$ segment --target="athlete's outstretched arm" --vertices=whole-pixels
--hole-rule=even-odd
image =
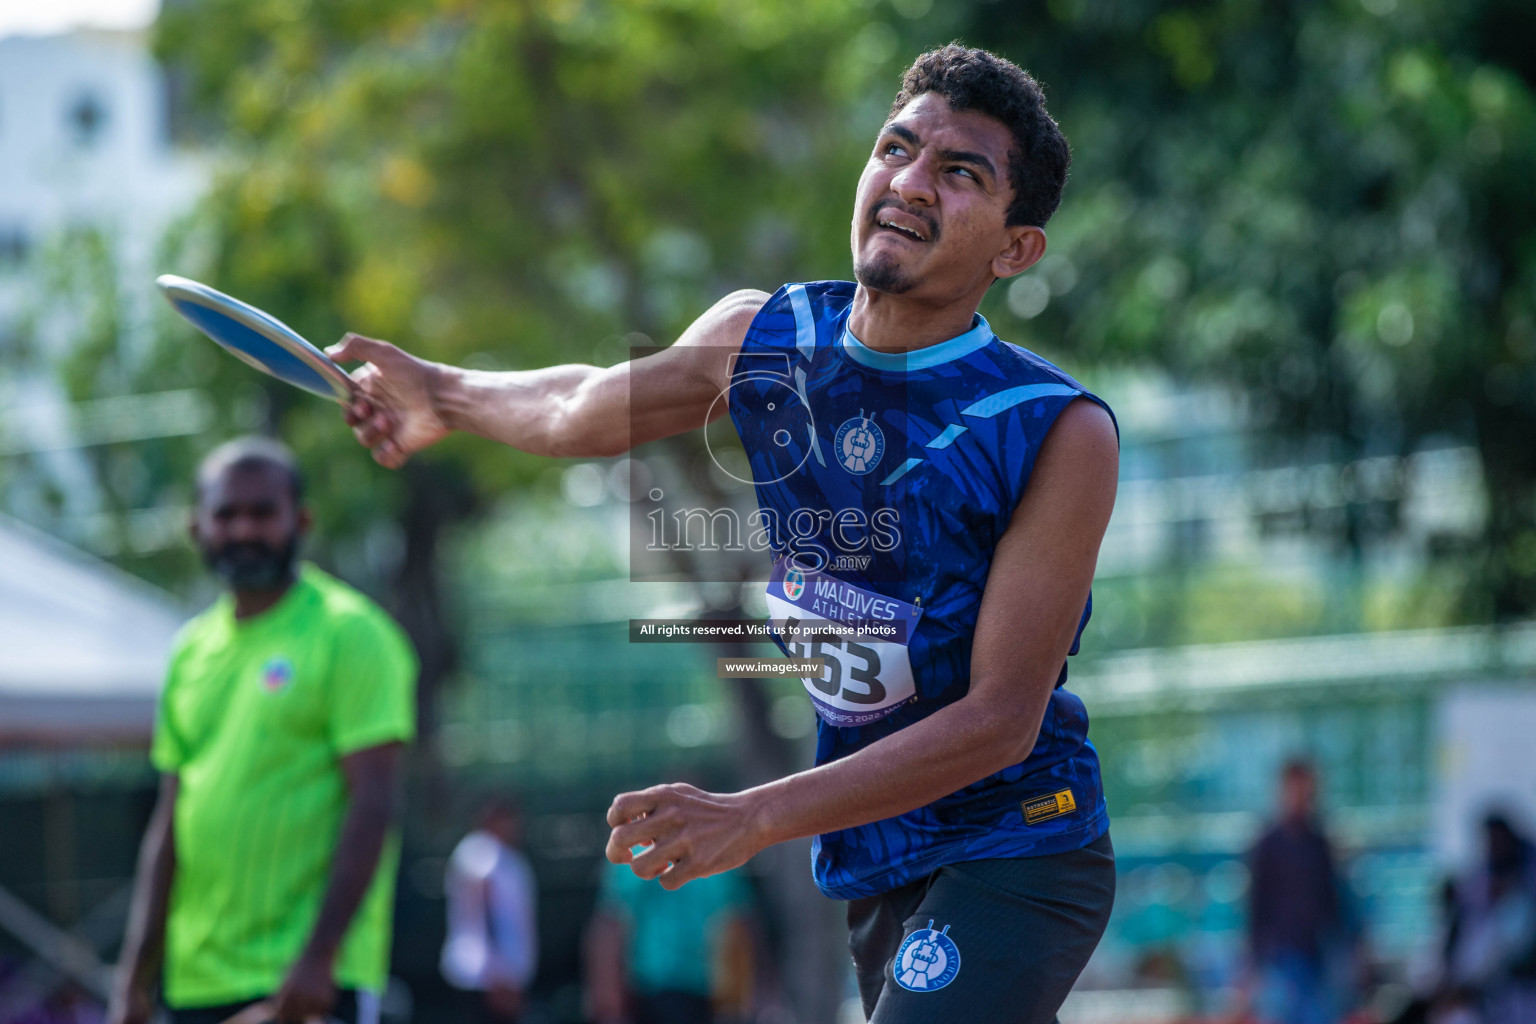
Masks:
[[[976,628],[969,691],[958,701],[844,758],[741,793],[713,795],[685,785],[662,786],[616,797],[607,815],[612,831],[606,853],[614,863],[630,862],[635,873],[674,889],[690,879],[737,867],[766,845],[869,823],[919,808],[1025,759],[1035,745],[1044,714],[1088,596],[1099,547],[1112,510],[1118,473],[1118,443],[1111,417],[1097,405],[1079,399],[1062,412],[1043,445],[1025,493],[995,553]],[[631,847],[652,844],[653,848],[631,857]]]
[[[668,350],[609,368],[571,364],[530,371],[494,372],[467,370],[421,360],[388,343],[350,333],[327,353],[337,361],[366,361],[354,375],[359,397],[345,411],[358,439],[385,467],[398,468],[413,454],[458,429],[541,455],[597,457],[618,454],[647,441],[698,428],[725,411],[727,403],[715,401],[728,385],[731,363],[751,322],[768,297],[765,292],[745,290],[727,296],[698,318]]]

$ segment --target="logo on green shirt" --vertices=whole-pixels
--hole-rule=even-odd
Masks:
[[[284,689],[292,682],[295,672],[294,666],[291,660],[284,656],[277,656],[268,660],[262,667],[262,684],[268,692],[275,693]]]

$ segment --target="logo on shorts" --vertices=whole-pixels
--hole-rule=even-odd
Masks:
[[[913,932],[903,943],[898,952],[893,965],[893,974],[898,985],[907,990],[917,992],[930,992],[944,987],[954,980],[960,968],[960,954],[954,941],[948,937],[949,925],[936,932],[931,919],[927,928]]]
[[[270,659],[263,666],[261,676],[263,686],[268,692],[275,693],[281,691],[291,683],[295,674],[294,664],[287,657],[278,656]]]
[[[866,475],[874,469],[882,457],[885,445],[883,434],[871,418],[865,416],[861,409],[860,416],[849,419],[839,428],[835,436],[834,449],[840,464],[849,472],[855,475]]]
[[[782,586],[786,598],[792,601],[798,599],[804,591],[804,573],[797,569],[791,569],[786,572]]]

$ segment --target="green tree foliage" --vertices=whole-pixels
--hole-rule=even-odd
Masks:
[[[1080,367],[1102,362],[1157,364],[1184,378],[1216,378],[1245,388],[1255,421],[1283,441],[1275,457],[1349,459],[1448,437],[1479,447],[1491,500],[1486,542],[1455,555],[1477,566],[1467,617],[1527,615],[1536,601],[1536,189],[1536,109],[1530,8],[1513,0],[1315,0],[1270,5],[1252,0],[1052,0],[1042,3],[827,0],[517,0],[207,0],[166,8],[157,48],[182,77],[204,137],[221,152],[219,180],[166,265],[270,308],[321,343],[349,328],[393,339],[428,357],[501,368],[621,358],[636,332],[663,343],[712,299],[730,288],[847,274],[846,229],[856,172],[903,64],[916,50],[958,36],[1007,54],[1038,73],[1075,148],[1074,173],[1043,266],[989,297],[987,311],[1005,334]],[[481,497],[532,484],[535,463],[469,438],[448,443],[413,474],[386,475],[357,451],[327,405],[259,381],[231,360],[210,359],[184,329],[167,329],[155,387],[197,385],[220,397],[229,430],[258,411],[315,465],[323,523],[376,555],[398,549],[390,523],[406,522],[405,562],[424,564],[438,527]],[[1397,527],[1391,503],[1356,503],[1311,523],[1356,548]]]
[[[566,2],[466,3],[459,0],[317,3],[288,0],[211,0],[166,8],[158,27],[158,52],[182,77],[196,132],[218,150],[219,176],[165,266],[267,308],[322,345],[348,329],[393,340],[424,357],[491,369],[620,360],[634,343],[667,342],[718,295],[735,288],[843,272],[849,207],[858,168],[880,110],[865,110],[874,81],[886,93],[897,62],[894,32],[853,6],[809,0],[596,5]],[[327,404],[260,379],[232,360],[212,360],[188,329],[171,327],[161,347],[171,362],[156,386],[197,385],[222,398],[259,388],[262,424],[294,444],[315,475],[312,497],[332,554],[352,576],[375,574],[422,650],[428,682],[451,665],[451,636],[436,596],[437,544],[444,526],[486,499],[540,484],[538,462],[474,439],[456,438],[394,475],[374,467]],[[230,401],[228,429],[243,408]]]
[[[1475,445],[1481,454],[1491,510],[1485,536],[1469,551],[1448,551],[1470,565],[1469,618],[1528,616],[1536,607],[1536,183],[1536,49],[1517,43],[1536,34],[1536,9],[1508,0],[1319,0],[1275,4],[1246,0],[1195,3],[1052,0],[1048,4],[977,5],[967,38],[1007,53],[1049,82],[1054,108],[1075,145],[1074,173],[1051,240],[1071,263],[1042,266],[1040,282],[1020,286],[1026,312],[1050,302],[1026,331],[1075,360],[1147,360],[1186,378],[1214,377],[1243,387],[1257,422],[1279,443],[1278,458],[1352,460],[1364,454],[1401,453],[1437,436]],[[1355,548],[1397,528],[1395,507],[1358,503],[1311,523]]]

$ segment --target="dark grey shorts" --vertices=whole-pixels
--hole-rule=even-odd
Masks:
[[[335,1005],[326,1020],[335,1024],[379,1024],[379,995],[369,992],[343,989],[338,991]],[[170,1024],[221,1024],[257,1000],[250,1000],[223,1005],[192,1008],[169,1009]]]
[[[926,877],[890,892],[848,903],[850,941],[864,1012],[872,1024],[911,1024],[952,1021],[968,1024],[1050,1024],[1104,933],[1115,891],[1114,852],[1108,834],[1083,849],[1041,857],[979,860],[945,866]]]

